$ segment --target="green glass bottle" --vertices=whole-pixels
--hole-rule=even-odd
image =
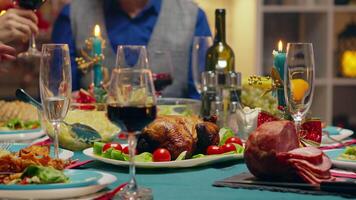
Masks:
[[[234,71],[235,61],[234,53],[231,47],[227,44],[226,40],[225,23],[225,16],[226,12],[225,9],[216,9],[215,14],[215,34],[213,46],[210,47],[207,52],[206,59],[206,71],[216,71],[220,73],[227,73],[231,71]]]

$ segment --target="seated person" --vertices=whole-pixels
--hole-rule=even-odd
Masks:
[[[95,24],[99,24],[102,30],[101,35],[107,41],[107,46],[104,50],[105,59],[104,65],[110,69],[115,68],[116,50],[118,45],[146,45],[148,49],[149,55],[150,68],[154,71],[160,67],[158,63],[160,52],[169,52],[173,67],[173,84],[167,87],[163,92],[163,96],[176,97],[199,97],[196,92],[193,84],[190,66],[190,55],[192,42],[194,36],[207,36],[211,35],[205,14],[198,6],[189,0],[94,0],[90,1],[84,0],[77,0],[64,7],[55,24],[52,36],[53,42],[58,43],[65,43],[69,44],[72,62],[72,68],[73,90],[77,90],[83,87],[87,87],[89,83],[82,83],[83,75],[78,71],[77,66],[73,59],[78,56],[77,51],[85,46],[85,40],[93,35],[93,31]]]

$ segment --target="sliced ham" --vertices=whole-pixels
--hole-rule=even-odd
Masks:
[[[296,170],[296,171],[300,178],[307,182],[311,184],[319,184],[324,181],[334,181],[335,179],[336,178],[331,176],[327,178],[319,178],[317,177],[312,173],[306,170]]]
[[[299,148],[291,150],[292,151],[284,152],[280,153],[277,155],[280,160],[291,159],[298,159],[307,161],[314,164],[318,164],[322,163],[323,159],[323,153],[321,150],[314,147],[302,147],[304,148]]]
[[[331,168],[332,164],[330,160],[327,156],[323,155],[322,157],[322,161],[321,163],[316,165],[307,161],[308,160],[296,159],[288,159],[288,162],[293,166],[294,164],[298,164],[298,165],[315,173],[322,173],[327,171]]]
[[[324,172],[317,172],[317,173],[296,163],[292,166],[297,170],[300,171],[304,171],[309,173],[317,178],[322,179],[326,179],[330,178],[331,175],[330,170],[328,170]]]

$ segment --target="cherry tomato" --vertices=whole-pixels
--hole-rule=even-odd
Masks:
[[[235,151],[236,149],[235,145],[231,143],[226,143],[228,144],[225,144],[221,147],[224,153],[232,151]]]
[[[122,151],[122,147],[121,144],[117,143],[106,143],[103,147],[102,151],[104,152],[105,151],[109,149],[110,148],[114,148],[115,150]]]
[[[129,151],[128,146],[125,146],[122,151],[123,153],[128,154],[129,154]]]
[[[242,142],[240,138],[236,137],[230,137],[232,138],[228,138],[225,143],[225,144],[232,143],[238,144],[242,146]]]
[[[207,152],[208,155],[221,154],[223,153],[223,151],[221,147],[214,145],[210,145],[209,147],[208,145]]]
[[[153,153],[153,161],[158,162],[172,161],[171,160],[171,155],[169,151],[167,149],[163,148],[160,148],[156,149]]]

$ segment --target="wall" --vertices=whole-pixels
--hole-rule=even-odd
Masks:
[[[214,14],[215,8],[225,8],[227,11],[226,25],[227,29],[227,38],[228,42],[232,47],[235,53],[236,61],[236,66],[237,70],[243,73],[243,77],[247,77],[247,76],[255,73],[256,65],[256,61],[255,57],[256,53],[256,46],[255,42],[256,34],[256,17],[257,0],[195,0],[202,9],[206,12],[208,19],[212,32],[214,32]]]

